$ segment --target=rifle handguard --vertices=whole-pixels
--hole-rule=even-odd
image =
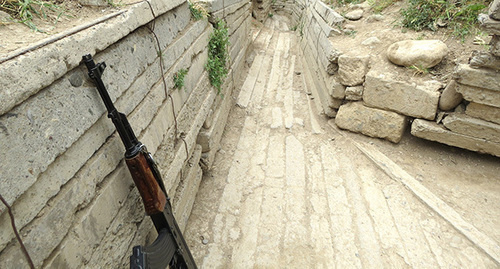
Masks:
[[[139,191],[142,198],[147,215],[151,215],[163,212],[167,201],[166,196],[163,192],[154,176],[153,171],[152,171],[144,153],[142,152],[131,158],[126,158],[126,163],[134,181]]]

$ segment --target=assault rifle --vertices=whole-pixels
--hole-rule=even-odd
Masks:
[[[196,265],[183,236],[174,217],[171,205],[160,173],[154,160],[143,144],[136,137],[125,115],[117,111],[113,104],[101,78],[103,72],[106,66],[104,62],[96,64],[90,55],[85,55],[81,58],[88,70],[89,77],[94,81],[101,97],[108,111],[108,117],[112,120],[121,139],[126,149],[125,156],[126,163],[131,174],[135,184],[139,191],[142,198],[146,213],[150,216],[158,233],[157,239],[149,246],[137,246],[133,247],[133,253],[130,258],[130,269],[157,268],[165,268],[169,265],[172,268],[185,268],[187,269],[196,268]]]

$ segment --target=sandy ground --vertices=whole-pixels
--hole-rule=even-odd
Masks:
[[[234,107],[230,115],[213,169],[204,176],[186,231],[186,237],[198,265],[203,268],[294,268],[298,267],[335,268],[371,267],[376,268],[404,268],[471,267],[494,268],[498,266],[500,203],[499,158],[458,149],[412,137],[409,133],[397,144],[340,130],[330,124],[329,119],[315,112],[314,96],[308,95],[310,82],[305,78],[303,58],[298,49],[299,38],[295,32],[288,31],[286,18],[275,15],[259,33],[254,43],[255,53],[246,80],[239,82],[242,86],[233,97],[239,105]],[[384,167],[402,171],[406,176],[402,178],[384,173]],[[372,161],[359,149],[366,149],[383,157]],[[338,40],[339,44],[353,38],[346,35]],[[252,78],[256,82],[254,87],[247,86]],[[248,95],[248,104],[241,99]]]

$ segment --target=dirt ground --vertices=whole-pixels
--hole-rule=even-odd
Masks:
[[[55,35],[98,19],[104,16],[127,8],[127,3],[131,3],[134,1],[123,1],[115,7],[110,6],[102,7],[84,6],[80,4],[75,0],[70,0],[59,3],[60,10],[56,12],[47,11],[47,19],[36,17],[32,20],[40,31],[36,31],[32,30],[24,24],[18,23],[8,19],[0,19],[0,59],[20,49],[25,49],[43,40],[50,39]],[[60,16],[58,12],[62,12]]]

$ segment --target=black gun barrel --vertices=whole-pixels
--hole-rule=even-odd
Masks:
[[[106,66],[105,62],[103,62],[96,64],[90,54],[82,56],[82,59],[88,70],[88,75],[95,83],[99,93],[108,111],[108,117],[111,118],[115,126],[126,149],[125,157],[130,158],[137,155],[143,145],[139,142],[132,129],[125,115],[119,112],[115,107],[106,89],[101,77]]]

